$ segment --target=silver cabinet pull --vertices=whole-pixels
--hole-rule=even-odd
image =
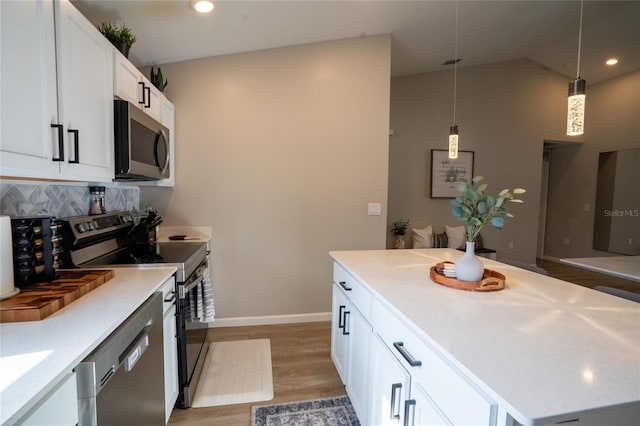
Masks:
[[[396,394],[401,392],[402,384],[400,383],[392,384],[391,392],[390,419],[400,420],[400,400],[401,396]]]
[[[393,344],[394,348],[398,351],[409,364],[411,367],[415,367],[423,365],[421,361],[417,360],[408,352],[404,346],[403,342],[394,342]]]

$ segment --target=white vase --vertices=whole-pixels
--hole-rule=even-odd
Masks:
[[[403,235],[400,235],[396,236],[395,244],[394,245],[395,249],[404,249],[405,247],[405,242],[404,237]]]
[[[466,242],[466,253],[455,262],[456,272],[456,279],[463,281],[478,281],[483,278],[484,270],[484,264],[475,254],[475,242]]]

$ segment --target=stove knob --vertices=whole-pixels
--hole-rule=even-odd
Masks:
[[[98,229],[98,225],[96,221],[91,221],[89,224],[90,229],[92,230],[96,230]]]
[[[85,223],[81,223],[76,226],[78,232],[83,233],[87,231],[88,229]]]

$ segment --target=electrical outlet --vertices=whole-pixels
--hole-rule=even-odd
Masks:
[[[570,245],[570,241],[569,237],[565,237],[563,243],[564,245],[568,246]]]
[[[633,245],[632,238],[628,238],[628,245],[631,246]]]
[[[510,249],[513,249],[514,247],[514,242],[512,241],[510,241],[508,245],[509,250]]]
[[[371,216],[379,216],[381,213],[381,204],[379,203],[368,203],[368,215]]]

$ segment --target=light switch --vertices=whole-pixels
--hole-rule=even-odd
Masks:
[[[379,203],[368,203],[368,215],[371,216],[379,216],[381,213],[381,204]]]

